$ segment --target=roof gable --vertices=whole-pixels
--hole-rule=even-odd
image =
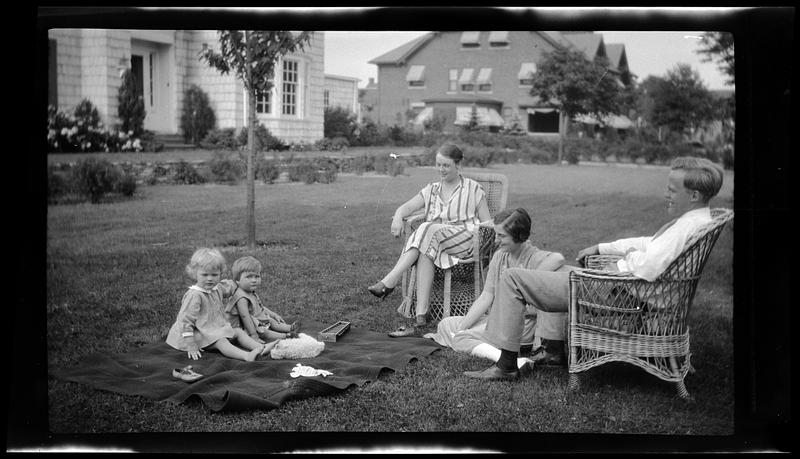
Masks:
[[[591,32],[565,32],[549,31],[544,33],[548,35],[561,46],[578,50],[584,54],[591,62],[597,57],[607,57],[602,35]]]
[[[435,36],[435,32],[430,32],[409,42],[367,62],[369,63],[378,65],[385,64],[401,64],[404,62],[413,54]]]
[[[618,43],[611,44],[606,44],[606,51],[608,58],[610,64],[612,68],[619,70],[627,69],[628,65],[625,50],[624,44]]]

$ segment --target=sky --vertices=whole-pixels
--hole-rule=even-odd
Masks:
[[[678,63],[688,64],[699,73],[702,81],[708,89],[733,89],[725,83],[726,77],[713,62],[701,62],[701,56],[696,52],[702,31],[667,31],[641,32],[595,31],[603,35],[604,43],[624,43],[630,71],[637,75],[640,82],[651,75],[662,77]],[[370,77],[377,79],[377,66],[367,62],[426,33],[425,31],[326,31],[325,36],[325,61],[324,70],[326,74],[355,77],[360,79],[358,86],[363,87],[367,84]]]

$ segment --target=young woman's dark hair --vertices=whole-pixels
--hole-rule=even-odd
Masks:
[[[463,158],[463,152],[459,147],[454,144],[450,143],[446,143],[438,148],[437,153],[452,160],[457,164],[459,164]]]
[[[531,219],[527,211],[523,208],[518,208],[514,209],[505,209],[496,214],[493,220],[496,225],[500,225],[513,239],[517,243],[523,242],[529,239],[531,227]]]

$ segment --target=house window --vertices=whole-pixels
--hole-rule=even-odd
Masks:
[[[462,49],[472,49],[480,47],[479,37],[480,31],[466,31],[463,32],[460,40]]]
[[[256,114],[267,114],[271,113],[271,91],[267,91],[263,92],[258,92],[256,95]]]
[[[458,89],[458,70],[456,69],[450,69],[449,72],[449,77],[448,92],[456,92]]]
[[[490,48],[509,48],[509,31],[491,31],[488,39]]]
[[[491,80],[492,68],[481,68],[478,74],[476,81],[478,88],[478,92],[492,92],[492,84]]]
[[[298,61],[283,61],[283,82],[282,87],[283,91],[282,96],[282,114],[287,115],[297,115],[297,103],[298,71]]]
[[[463,69],[460,77],[458,81],[462,92],[474,92],[475,88],[475,85],[473,81],[473,68],[467,68]]]
[[[57,83],[57,44],[56,40],[48,40],[48,104],[58,108]]]
[[[324,104],[324,108],[328,108],[329,106],[329,98],[330,94],[329,90],[324,90],[323,96],[324,100],[323,102]]]
[[[409,87],[424,87],[424,75],[425,65],[412,65],[409,70],[406,76],[406,80]]]
[[[520,86],[532,86],[533,82],[533,76],[536,72],[536,67],[535,63],[522,63],[518,77]]]
[[[541,108],[531,109],[527,109],[528,115],[528,131],[533,133],[546,134],[555,134],[559,132],[559,114],[557,110],[550,108]]]

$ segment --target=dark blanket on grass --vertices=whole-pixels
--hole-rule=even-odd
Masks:
[[[392,338],[383,333],[378,333],[354,326],[336,342],[326,342],[322,353],[311,359],[276,359],[262,358],[252,363],[228,358],[215,351],[204,351],[201,359],[192,362],[184,352],[176,350],[162,341],[146,345],[130,353],[113,355],[97,353],[87,356],[73,368],[51,370],[51,376],[88,385],[95,388],[128,395],[137,395],[156,400],[180,403],[196,395],[213,411],[229,411],[278,408],[284,401],[339,393],[352,386],[359,386],[377,379],[382,370],[400,371],[413,359],[429,355],[441,347],[431,340],[420,338]],[[189,365],[204,377],[196,382],[188,383],[172,378],[172,369]],[[289,375],[297,363],[332,372],[330,376],[299,377],[293,378]],[[304,323],[301,331],[317,339],[317,333],[330,324]]]

